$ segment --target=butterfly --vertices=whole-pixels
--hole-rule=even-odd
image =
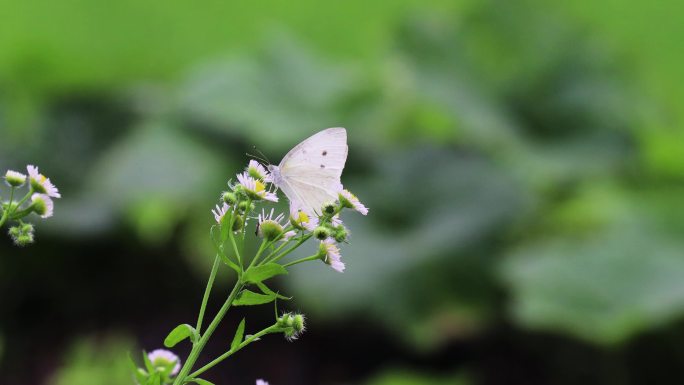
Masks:
[[[323,130],[306,139],[290,150],[283,158],[278,166],[268,165],[268,170],[271,174],[272,182],[286,195],[290,202],[290,210],[294,212],[300,210],[310,215],[321,212],[321,207],[326,203],[337,200],[339,192],[343,189],[340,179],[346,162],[348,152],[346,128],[337,127]]]

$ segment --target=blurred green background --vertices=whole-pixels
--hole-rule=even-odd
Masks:
[[[348,270],[342,275],[317,264],[298,266],[288,279],[278,281],[280,291],[296,296],[290,306],[309,315],[309,331],[294,344],[272,335],[206,376],[218,384],[250,384],[263,377],[275,385],[332,384],[394,385],[481,384],[643,384],[684,382],[684,157],[684,26],[680,1],[439,1],[253,2],[121,1],[108,3],[77,0],[54,2],[0,0],[0,170],[37,163],[62,191],[54,219],[37,222],[38,244],[27,248],[13,248],[8,237],[0,238],[0,383],[18,385],[130,385],[126,353],[157,348],[174,325],[194,319],[212,259],[208,230],[213,218],[209,212],[226,181],[247,163],[246,153],[255,145],[275,163],[289,148],[316,131],[331,126],[347,126],[351,151],[342,181],[372,209],[369,217],[347,216],[354,238],[343,251]],[[233,313],[208,349],[207,359],[223,351],[244,311]],[[248,311],[252,327],[271,321],[271,307]],[[217,306],[233,277],[225,275],[211,300]]]

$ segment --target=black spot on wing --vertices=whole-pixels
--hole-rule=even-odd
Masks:
[[[322,153],[322,156],[326,156],[327,155],[327,151],[325,149]]]
[[[322,164],[321,163],[320,168],[325,168],[325,166],[326,165]]]

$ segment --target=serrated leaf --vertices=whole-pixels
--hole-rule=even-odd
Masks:
[[[231,344],[231,350],[235,350],[242,342],[245,328],[245,319],[243,318],[239,325],[237,329],[233,340]]]
[[[239,294],[233,303],[234,306],[243,306],[258,305],[267,303],[271,302],[276,299],[276,296],[272,295],[259,294],[248,290],[242,290]]]
[[[276,263],[269,263],[251,268],[244,273],[243,280],[246,282],[254,283],[258,283],[277,275],[288,274],[287,270],[281,265]]]
[[[198,338],[198,335],[194,327],[187,324],[179,325],[171,331],[164,341],[164,345],[169,348],[170,348],[187,338],[190,338],[193,343],[197,342]]]

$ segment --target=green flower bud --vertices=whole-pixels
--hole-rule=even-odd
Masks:
[[[332,235],[331,234],[330,230],[326,227],[322,226],[319,226],[315,228],[314,233],[314,237],[320,240],[324,240],[330,237]]]
[[[338,207],[334,204],[332,203],[328,203],[324,205],[323,209],[323,213],[330,216],[334,214],[336,212],[337,208]]]
[[[277,321],[277,326],[283,329],[283,333],[288,340],[293,340],[298,338],[305,330],[305,319],[304,315],[300,314],[284,313]]]
[[[250,212],[254,210],[255,208],[255,204],[251,202],[245,201],[243,201],[239,203],[238,208],[241,212]],[[248,205],[249,203],[249,207]]]
[[[26,181],[27,176],[23,174],[15,171],[9,170],[6,173],[5,177],[6,183],[10,186],[15,187],[19,187],[23,186]]]
[[[227,191],[223,193],[222,198],[223,202],[227,203],[229,205],[233,206],[237,201],[237,197],[235,193]]]
[[[274,220],[263,220],[259,225],[259,232],[258,230],[259,235],[269,241],[273,241],[279,238],[283,233],[283,227],[279,223]]]
[[[244,217],[240,215],[236,215],[233,223],[232,230],[232,231],[236,232],[241,231],[244,225]]]
[[[335,228],[334,236],[333,236],[336,242],[341,243],[346,241],[348,236],[348,232],[346,228],[344,226],[340,225]]]
[[[28,224],[23,224],[11,227],[8,232],[14,243],[18,246],[25,246],[34,242],[34,229],[32,225]]]

